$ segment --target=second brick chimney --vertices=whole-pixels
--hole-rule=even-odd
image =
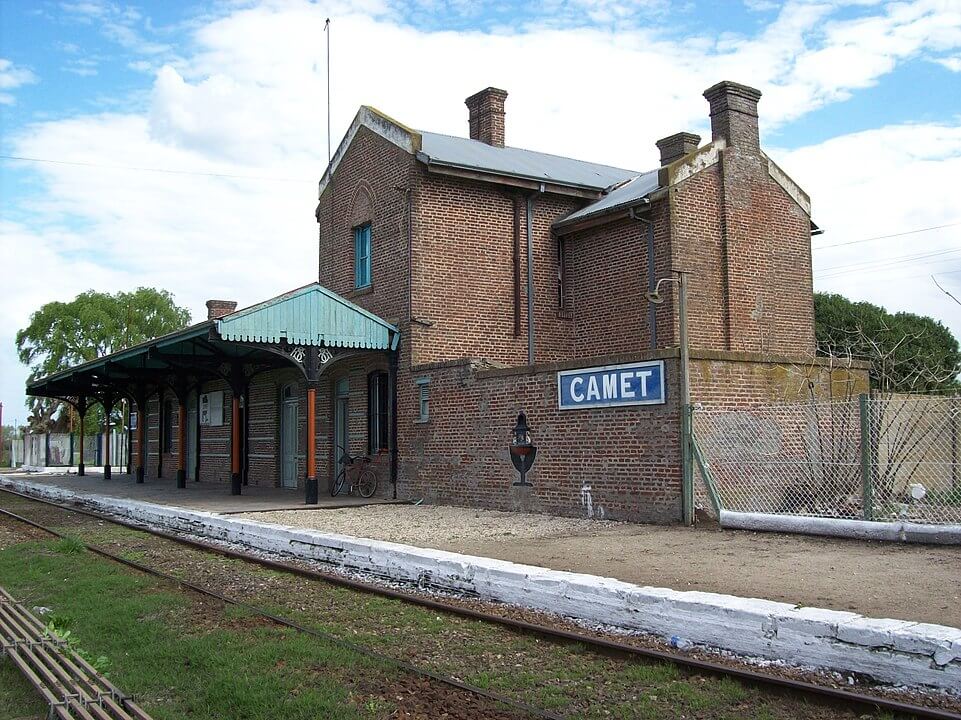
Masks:
[[[660,152],[660,166],[665,166],[696,150],[697,149],[701,139],[699,135],[686,132],[680,132],[659,140],[655,143]]]
[[[208,320],[218,319],[235,311],[238,303],[236,301],[218,300],[211,299],[205,302],[208,312]]]
[[[497,147],[504,147],[505,141],[505,102],[508,92],[497,88],[489,87],[467,98],[465,102],[469,110],[469,124],[470,138]]]
[[[762,93],[754,88],[731,81],[722,81],[706,90],[704,96],[709,102],[713,140],[724,139],[728,145],[751,154],[759,152],[759,138],[757,105]]]

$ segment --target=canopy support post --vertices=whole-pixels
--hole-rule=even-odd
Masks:
[[[105,414],[104,423],[105,427],[104,438],[104,480],[111,480],[111,474],[110,435],[110,417],[113,407],[114,397],[112,392],[106,391],[103,395],[101,402]]]
[[[78,470],[78,476],[82,478],[85,474],[84,453],[84,444],[85,436],[84,431],[85,417],[88,407],[86,395],[80,395],[78,399],[76,406],[77,411],[79,415],[79,428],[80,440]]]
[[[316,505],[319,499],[319,494],[316,467],[316,389],[318,384],[319,370],[319,354],[317,346],[310,346],[307,351],[306,363],[307,379],[307,429],[306,457],[307,463],[305,485],[305,504]]]

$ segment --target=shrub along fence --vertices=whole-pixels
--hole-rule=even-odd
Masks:
[[[724,521],[723,512],[929,525],[961,525],[961,397],[904,395],[862,396],[850,401],[761,406],[748,409],[694,408],[692,415],[692,456],[694,471],[702,481],[695,484],[698,507]]]

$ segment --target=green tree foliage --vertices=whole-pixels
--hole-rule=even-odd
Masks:
[[[141,287],[131,292],[104,293],[91,290],[80,294],[71,302],[49,302],[32,314],[29,325],[17,332],[16,343],[20,361],[30,366],[30,381],[52,374],[77,364],[89,361],[182,328],[190,321],[190,311],[175,304],[173,296],[168,291]],[[33,429],[48,429],[63,403],[41,398],[30,398],[31,413],[30,424]]]
[[[961,370],[961,352],[958,341],[944,325],[930,317],[901,312],[893,314],[878,306],[865,302],[853,302],[838,294],[815,293],[816,338],[819,354],[868,360],[872,363],[872,386],[884,392],[927,392],[959,389],[958,375]]]

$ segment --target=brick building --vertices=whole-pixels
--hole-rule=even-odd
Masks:
[[[690,514],[690,481],[682,470],[682,384],[679,289],[682,274],[687,288],[691,400],[716,406],[786,401],[867,383],[863,371],[838,370],[815,358],[809,197],[761,150],[758,131],[758,90],[724,81],[703,93],[710,107],[711,142],[684,131],[658,141],[662,165],[646,173],[506,147],[506,92],[490,87],[467,98],[470,139],[412,130],[370,107],[361,107],[319,184],[318,282],[244,310],[224,301],[209,301],[207,322],[40,381],[28,392],[109,403],[126,394],[141,407],[136,454],[140,476],[231,482],[234,493],[249,483],[303,488],[310,503],[336,473],[343,451],[371,455],[385,493],[440,502],[663,522],[677,521]],[[514,420],[525,410],[538,451],[529,486],[516,487],[508,450]]]

